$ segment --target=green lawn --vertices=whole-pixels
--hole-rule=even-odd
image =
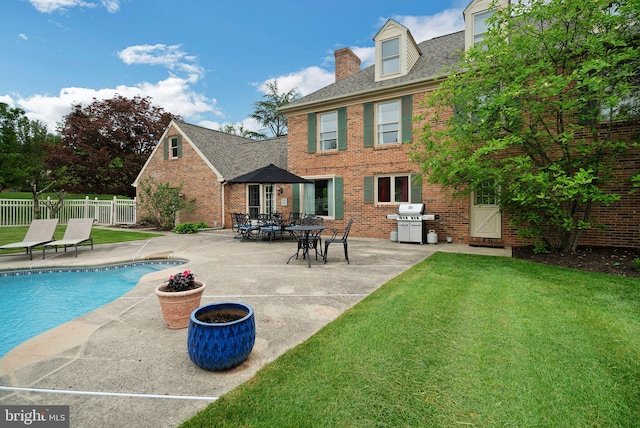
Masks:
[[[162,236],[162,234],[115,229],[102,229],[94,227],[91,234],[95,244],[100,244],[150,239],[149,238],[157,236]],[[21,242],[27,233],[29,226],[11,226],[9,227],[0,227],[0,245],[15,242]],[[55,239],[62,239],[67,225],[58,225],[54,235]],[[23,248],[16,250],[0,250],[0,254],[6,254],[25,251]]]
[[[418,427],[501,426],[520,427],[637,427],[640,420],[640,280],[580,272],[506,258],[438,253],[388,283],[309,339],[260,370],[255,378],[237,388],[184,423],[181,427]]]

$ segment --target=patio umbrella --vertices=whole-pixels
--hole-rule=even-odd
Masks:
[[[270,163],[270,165],[260,168],[240,176],[234,178],[228,181],[230,183],[262,183],[266,184],[287,183],[311,183],[310,181],[296,175],[274,165]]]

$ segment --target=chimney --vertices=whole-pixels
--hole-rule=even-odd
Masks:
[[[335,63],[335,78],[336,82],[345,78],[361,70],[360,69],[361,59],[349,48],[347,47],[334,51]]]

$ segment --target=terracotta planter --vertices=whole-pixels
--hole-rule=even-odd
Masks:
[[[202,369],[215,371],[226,370],[237,366],[247,359],[255,343],[255,322],[253,309],[249,305],[239,302],[217,302],[200,307],[191,313],[188,335],[188,350],[191,360]],[[223,313],[231,311],[237,318],[228,322],[209,322],[201,321],[199,317],[217,313]]]
[[[195,284],[201,285],[198,289],[175,292],[160,291],[166,285],[161,285],[155,289],[155,293],[158,297],[165,322],[167,327],[171,329],[179,329],[188,327],[190,319],[191,312],[200,306],[201,297],[206,286],[204,282],[195,281]]]

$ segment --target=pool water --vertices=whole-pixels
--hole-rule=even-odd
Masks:
[[[130,263],[108,266],[61,269],[49,269],[7,272],[0,272],[0,359],[13,348],[25,341],[52,328],[90,312],[122,296],[132,289],[145,274],[183,264],[184,261],[163,261]]]

